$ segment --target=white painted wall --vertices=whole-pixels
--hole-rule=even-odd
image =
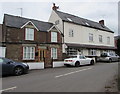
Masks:
[[[114,33],[110,33],[105,31],[99,30],[92,28],[87,27],[74,24],[66,22],[65,22],[64,26],[65,24],[65,43],[72,43],[81,44],[94,45],[109,46],[114,46]],[[73,29],[74,35],[74,37],[69,37],[69,29]],[[90,42],[89,39],[89,33],[92,33],[93,35],[93,42]],[[99,41],[99,35],[102,35],[103,39],[103,41],[101,44]],[[107,44],[107,39],[108,35],[110,38],[110,44]]]
[[[0,47],[0,57],[5,57],[6,49],[6,47]]]
[[[64,66],[64,61],[54,61],[53,63],[53,67],[60,67]]]
[[[29,66],[30,71],[32,69],[44,69],[44,62],[31,62],[26,64],[30,65]]]
[[[49,22],[53,23],[54,25],[55,23],[55,21],[59,20],[59,24],[57,25],[56,25],[62,33],[63,31],[63,23],[61,18],[56,14],[54,10],[52,10],[52,12],[49,18]]]

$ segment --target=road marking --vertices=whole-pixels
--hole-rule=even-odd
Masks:
[[[1,90],[0,91],[1,92],[5,91],[12,90],[18,87],[15,86],[13,87]]]
[[[76,73],[83,71],[93,69],[91,68],[86,68],[88,69],[84,69],[72,72],[61,75],[55,76],[55,78],[60,78],[58,77],[66,76],[71,74]]]

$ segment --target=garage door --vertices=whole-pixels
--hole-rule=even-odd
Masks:
[[[0,47],[0,57],[5,57],[6,49],[6,47]]]

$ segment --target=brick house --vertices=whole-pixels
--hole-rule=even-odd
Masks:
[[[0,57],[5,57],[6,49],[7,48],[3,45],[2,44],[2,24],[0,24]]]
[[[52,23],[39,21],[37,20],[20,17],[6,14],[4,16],[3,24],[2,41],[2,45],[5,45],[6,47],[6,55],[5,57],[16,61],[25,62],[45,62],[45,67],[51,67],[52,65],[52,60],[56,61],[61,60],[62,60],[62,34],[60,30]]]

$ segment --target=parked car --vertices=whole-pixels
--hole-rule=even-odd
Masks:
[[[0,57],[0,67],[2,67],[2,74],[0,75],[6,75],[10,74],[17,75],[15,76],[21,75],[25,73],[28,73],[29,67],[26,63],[14,62],[16,61],[11,60],[6,58]]]
[[[85,56],[81,55],[75,55],[71,56],[71,57],[64,60],[64,65],[66,66],[70,66],[68,65],[78,67],[81,65],[85,65],[89,64],[94,65],[95,62],[94,59],[90,58],[86,58]]]
[[[120,59],[120,58],[117,54],[113,53],[102,53],[99,58],[98,60],[101,61],[111,62],[114,61],[119,61]]]

